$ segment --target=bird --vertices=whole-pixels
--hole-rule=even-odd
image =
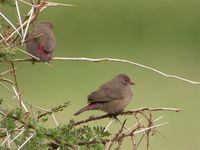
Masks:
[[[135,84],[126,74],[117,74],[112,80],[108,81],[102,85],[96,90],[90,94],[88,96],[88,104],[84,107],[75,113],[74,115],[78,115],[83,112],[85,111],[96,110],[101,110],[109,114],[112,114],[120,112],[124,110],[124,109],[128,104],[131,100],[133,95],[132,91],[131,86]]]
[[[52,58],[52,54],[56,46],[56,41],[55,36],[53,32],[53,24],[48,21],[44,21],[39,23],[32,29],[32,31],[28,33],[27,32],[26,39],[26,46],[27,52],[33,55],[32,57],[33,60],[37,60],[35,59],[38,58],[41,60],[39,61],[48,62]]]

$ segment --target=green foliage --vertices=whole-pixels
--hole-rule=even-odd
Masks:
[[[13,119],[9,117],[9,114],[8,117],[7,117],[3,120],[2,121],[0,126],[2,127],[0,128],[5,128],[9,130],[10,131],[12,131],[17,127],[14,120]]]
[[[17,49],[18,48],[12,47],[14,48],[6,47],[2,46],[1,48],[0,46],[0,61],[6,60],[4,61],[13,60],[11,59],[15,56]]]
[[[78,129],[77,130],[77,134],[76,132],[77,138],[78,136],[80,140],[83,141],[87,141],[93,138],[93,139],[98,140],[102,138],[103,137],[110,136],[110,133],[107,131],[103,131],[106,129],[103,127],[97,126],[92,128],[89,126],[84,126]]]
[[[12,134],[17,127],[18,125],[16,121],[17,120],[21,120],[22,116],[22,112],[21,109],[18,108],[14,109],[7,113],[5,112],[3,113],[7,114],[6,118],[5,116],[2,116],[2,117],[0,125],[1,128],[7,129],[8,133],[11,133]],[[0,136],[4,136],[6,135],[5,131],[1,132],[0,131]],[[5,111],[4,109],[3,111]]]
[[[14,147],[19,148],[29,137],[33,135],[33,137],[29,140],[27,142],[22,148],[22,150],[26,150],[28,149],[35,150],[39,149],[42,150],[58,148],[58,144],[61,149],[69,149],[68,145],[75,145],[79,142],[86,142],[86,144],[80,145],[80,150],[102,150],[104,146],[100,143],[88,144],[88,142],[92,140],[97,141],[101,141],[105,137],[112,135],[108,131],[104,131],[106,128],[98,126],[92,127],[88,126],[81,126],[77,127],[72,120],[67,124],[61,124],[54,128],[47,128],[41,124],[45,121],[48,121],[51,113],[57,113],[65,108],[70,105],[68,101],[63,104],[52,108],[52,112],[45,113],[41,111],[38,111],[38,116],[42,116],[42,118],[38,118],[37,116],[32,116],[29,112],[27,116],[27,114],[23,112],[21,108],[17,108],[10,110],[5,110],[6,117],[3,113],[1,117],[0,127],[8,131],[10,135],[11,139],[15,138],[21,130],[15,130],[20,129],[24,130],[22,134],[13,141]],[[2,130],[0,133],[0,142],[2,139],[1,138],[7,136],[6,132]],[[6,145],[4,145],[6,150]]]
[[[40,128],[41,132],[43,135],[47,135],[47,137],[52,139],[53,140],[59,139],[59,140],[62,146],[63,144],[64,146],[65,142],[72,144],[75,144],[80,141],[85,142],[93,140],[100,140],[104,137],[110,136],[111,135],[108,131],[104,132],[104,130],[105,128],[97,126],[98,127],[93,127],[85,126],[78,128],[76,128],[73,124],[73,122],[70,122],[69,124],[61,126],[59,126],[56,128],[47,129],[47,130],[43,128]],[[85,149],[86,147],[90,149],[103,149],[103,145],[101,144],[93,144],[87,145],[88,144],[81,146],[81,149]],[[40,132],[39,130],[38,132]]]
[[[65,102],[61,105],[51,108],[51,111],[44,113],[43,114],[41,110],[39,110],[37,111],[38,117],[39,120],[40,118],[40,121],[44,122],[48,121],[48,116],[46,115],[51,115],[52,113],[56,113],[60,111],[64,111],[62,110],[70,105],[70,102],[68,101],[66,102]]]
[[[17,107],[17,108],[12,111],[14,115],[15,115],[18,120],[21,120],[23,116],[23,113],[21,109]]]
[[[101,144],[92,144],[94,145],[87,146],[83,146],[82,145],[81,150],[100,150],[104,149],[103,145]]]
[[[106,132],[104,127],[96,126],[98,127],[94,127],[94,130],[95,134],[101,137],[104,137],[112,135],[106,130]]]
[[[95,142],[96,139],[96,141],[100,141],[103,137],[106,137],[112,135],[107,131],[103,131],[106,129],[103,127],[97,126],[92,128],[89,126],[84,126],[78,129],[77,130],[77,137],[79,137],[79,140],[82,141],[90,141],[92,138]],[[103,143],[96,143],[92,144],[84,145],[81,147],[81,150],[101,150],[105,147],[101,144]]]
[[[62,110],[70,105],[70,104],[69,100],[68,102],[64,102],[64,104],[62,105],[60,105],[56,107],[52,108],[52,112],[56,113],[56,112],[60,111],[64,111]]]

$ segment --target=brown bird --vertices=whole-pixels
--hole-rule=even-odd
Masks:
[[[123,110],[127,105],[130,101],[132,97],[131,85],[135,85],[134,84],[126,74],[119,74],[111,80],[99,87],[99,89],[91,93],[88,97],[88,105],[87,105],[73,115],[77,115],[85,111],[94,110],[101,110],[105,112],[110,114],[119,112]]]
[[[42,61],[47,62],[52,58],[52,54],[54,50],[56,45],[56,40],[53,31],[53,26],[50,22],[46,21],[44,22],[42,22],[36,25],[31,32],[27,34],[26,39],[26,48],[29,53],[35,56],[41,60]],[[34,58],[33,58],[34,60],[36,59]]]

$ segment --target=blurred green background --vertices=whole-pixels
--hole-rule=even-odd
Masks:
[[[44,10],[39,16],[38,21],[45,20],[49,20],[53,23],[55,32],[57,39],[57,47],[53,56],[72,57],[89,57],[93,58],[108,57],[126,59],[153,67],[166,73],[173,74],[200,82],[200,1],[196,0],[100,0],[68,1],[59,1],[60,2],[78,5],[75,7],[52,7]],[[66,123],[72,118],[78,120],[85,118],[92,114],[103,114],[103,112],[96,111],[86,112],[77,117],[72,114],[86,104],[87,95],[104,82],[110,79],[117,74],[122,73],[128,74],[135,82],[133,100],[126,109],[132,109],[145,106],[150,107],[175,107],[183,109],[180,113],[166,112],[161,112],[155,113],[155,117],[164,116],[163,122],[170,121],[170,124],[159,128],[161,135],[155,136],[151,138],[150,145],[151,149],[158,150],[200,150],[200,85],[195,85],[178,80],[166,78],[154,72],[126,64],[107,62],[94,63],[90,62],[70,62],[52,61],[50,66],[40,63],[33,65],[28,62],[17,64],[17,73],[20,89],[23,93],[23,99],[29,103],[46,108],[50,108],[66,101],[71,101],[71,105],[64,111],[56,115],[59,123]],[[6,102],[13,106],[19,104],[12,99],[10,94],[0,86],[0,97],[6,98]],[[10,14],[10,18],[16,19],[15,9],[9,9],[1,6],[1,11]],[[0,64],[0,72],[4,71],[10,67],[6,64]],[[95,121],[96,125],[100,124],[104,126],[110,121],[108,119],[104,121]],[[130,149],[132,143],[128,140],[123,149]],[[29,8],[23,4],[22,6],[24,15]],[[16,58],[28,58],[19,52]],[[145,144],[141,144],[139,149],[145,149]],[[115,129],[115,123],[110,127]],[[54,126],[53,123],[48,126]]]

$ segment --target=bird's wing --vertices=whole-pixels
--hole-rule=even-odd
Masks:
[[[47,53],[52,53],[55,48],[55,37],[53,36],[53,32],[52,34],[48,33],[49,34],[45,34],[43,38],[43,41],[41,41],[41,45],[42,43],[44,45],[44,49],[43,50]],[[53,31],[48,31],[51,32]]]
[[[91,102],[104,102],[111,101],[119,99],[123,98],[122,97],[120,94],[120,93],[108,88],[101,88],[91,93],[88,97],[88,101]]]
[[[43,28],[39,27],[35,28],[34,31],[34,37],[36,37],[35,40],[38,44],[40,47],[41,48],[42,46],[42,50],[46,53],[50,53],[54,50],[55,46],[55,38],[53,34],[52,30],[51,30],[48,28],[43,26]]]

